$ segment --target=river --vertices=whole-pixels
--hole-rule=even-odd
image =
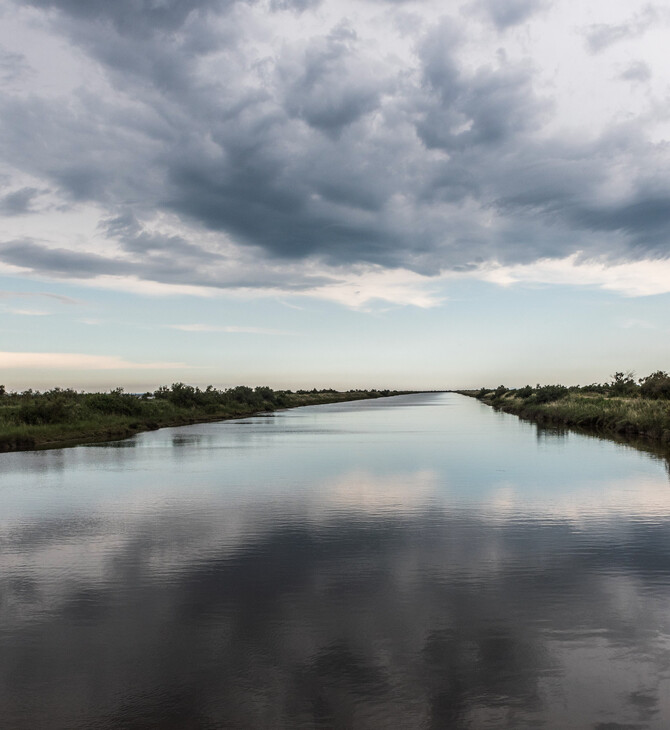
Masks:
[[[155,431],[124,441],[66,449],[0,455],[0,727],[29,729],[166,728],[542,728],[603,730],[670,727],[670,484],[666,461],[634,448],[573,433],[544,430],[454,393],[427,393],[340,404],[306,407],[253,418]]]

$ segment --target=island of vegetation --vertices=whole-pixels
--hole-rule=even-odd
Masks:
[[[29,390],[22,392],[7,392],[4,386],[0,385],[0,452],[61,447],[83,443],[122,439],[143,431],[202,422],[243,417],[298,406],[383,397],[400,393],[387,390],[361,390],[339,391],[330,389],[316,390],[274,390],[266,386],[252,388],[243,385],[221,391],[209,385],[205,390],[183,383],[176,383],[145,394],[129,394],[119,388],[106,392],[85,393],[70,389],[55,388],[44,392]]]
[[[670,375],[664,371],[656,371],[650,375],[636,380],[633,372],[616,372],[611,381],[583,386],[540,385],[511,389],[501,385],[494,389],[482,388],[477,391],[457,391],[463,394],[473,396],[497,409],[543,425],[557,425],[575,428],[608,436],[640,439],[666,447],[670,445]]]

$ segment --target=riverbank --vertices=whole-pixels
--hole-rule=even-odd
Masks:
[[[496,409],[542,425],[563,426],[602,436],[620,439],[642,440],[652,445],[668,448],[670,444],[670,402],[666,400],[655,400],[638,397],[622,397],[586,392],[570,392],[552,401],[543,403],[533,400],[533,396],[521,397],[513,390],[505,392],[457,391],[462,394],[474,397]]]
[[[5,452],[67,447],[87,443],[124,439],[141,432],[176,426],[246,417],[293,407],[376,398],[399,394],[395,391],[362,390],[346,391],[323,390],[301,391],[277,391],[264,387],[252,389],[243,386],[225,391],[209,388],[203,391],[180,383],[141,395],[125,394],[121,389],[107,393],[80,393],[70,390],[56,389],[43,393],[0,393],[0,452]]]

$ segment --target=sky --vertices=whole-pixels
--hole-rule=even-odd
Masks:
[[[602,382],[621,369],[642,375],[670,367],[670,72],[667,60],[670,5],[632,0],[440,0],[0,0],[0,381],[9,389],[64,387],[142,391],[178,381],[204,386],[267,385],[277,388],[358,388],[443,389],[561,382],[567,384]]]

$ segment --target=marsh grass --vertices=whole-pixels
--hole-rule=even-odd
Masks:
[[[624,397],[608,396],[595,393],[571,392],[550,402],[541,402],[533,401],[532,397],[524,398],[515,395],[515,391],[509,391],[499,397],[486,395],[481,399],[498,409],[541,424],[564,425],[604,433],[637,436],[664,444],[670,444],[670,400],[654,400],[637,397]]]
[[[346,391],[323,390],[301,391],[276,391],[264,386],[253,389],[245,386],[224,390],[209,387],[204,390],[180,383],[138,396],[124,393],[120,388],[106,393],[81,393],[57,388],[43,393],[28,391],[21,393],[0,392],[0,451],[27,450],[125,438],[139,432],[163,427],[242,417],[283,408],[377,397],[390,395],[391,391],[366,390]]]

